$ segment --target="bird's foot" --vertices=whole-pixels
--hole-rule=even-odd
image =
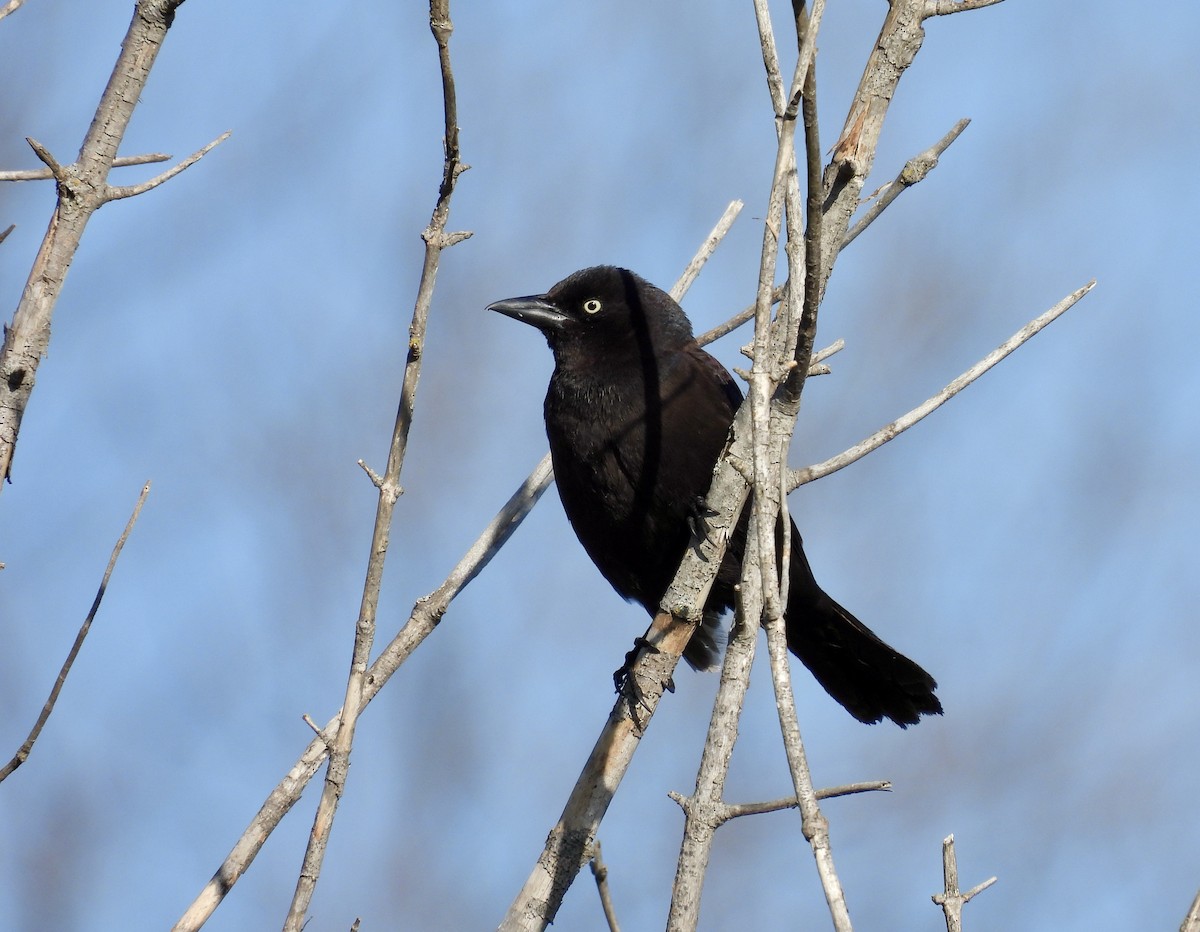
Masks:
[[[703,561],[708,562],[698,544],[708,538],[712,530],[711,519],[720,513],[708,507],[705,498],[698,496],[693,501],[687,519],[688,526],[692,535],[692,546]]]
[[[638,706],[649,708],[637,679],[632,674],[632,669],[641,650],[659,654],[661,650],[644,637],[640,636],[635,638],[634,645],[626,655],[622,666],[613,672],[613,680],[616,693],[625,697],[629,705],[631,715],[635,723],[641,728]],[[663,685],[667,692],[675,693],[674,677],[669,677]]]

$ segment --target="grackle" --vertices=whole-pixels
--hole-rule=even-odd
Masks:
[[[546,338],[556,361],[543,408],[556,480],[567,518],[592,561],[617,592],[654,615],[690,541],[695,519],[742,396],[729,371],[697,344],[685,313],[668,294],[627,270],[604,265],[575,272],[543,294],[498,301],[487,308],[535,326]],[[886,717],[902,727],[917,723],[921,715],[942,713],[932,676],[886,644],[817,586],[793,523],[786,625],[788,647],[838,703],[860,722],[875,723]],[[705,607],[705,619],[684,650],[684,658],[696,669],[712,669],[720,655],[718,617],[732,606],[746,543],[748,509],[736,526]]]

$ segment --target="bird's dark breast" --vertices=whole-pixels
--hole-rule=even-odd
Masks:
[[[653,613],[674,574],[690,538],[689,519],[709,487],[712,469],[724,443],[733,411],[720,388],[696,393],[696,371],[686,367],[682,372],[671,371],[647,393],[644,381],[617,387],[610,382],[575,378],[553,378],[545,403],[546,422],[556,479],[566,515],[587,553],[621,596],[638,601]],[[678,401],[686,391],[687,404]]]

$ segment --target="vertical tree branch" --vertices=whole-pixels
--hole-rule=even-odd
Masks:
[[[400,400],[384,476],[378,483],[378,502],[364,589],[356,625],[353,653],[339,725],[330,745],[326,778],[284,929],[288,932],[300,932],[319,875],[337,807],[345,787],[356,724],[364,702],[366,678],[375,632],[375,619],[395,504],[403,492],[399,484],[413,413],[429,312],[442,249],[466,238],[469,234],[446,234],[445,229],[456,179],[466,168],[460,159],[454,79],[449,52],[449,41],[453,28],[449,13],[449,0],[430,0],[430,27],[438,47],[443,93],[445,130],[443,174],[431,220],[423,234],[425,257],[409,334],[409,343]]]
[[[932,895],[933,903],[942,906],[947,932],[962,932],[962,911],[965,904],[996,882],[997,878],[993,876],[964,893],[960,891],[954,840],[954,835],[944,838],[942,849],[943,854],[944,892]]]

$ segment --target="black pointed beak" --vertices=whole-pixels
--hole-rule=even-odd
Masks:
[[[506,299],[492,303],[485,309],[509,316],[531,325],[544,332],[562,329],[571,318],[544,294]]]

